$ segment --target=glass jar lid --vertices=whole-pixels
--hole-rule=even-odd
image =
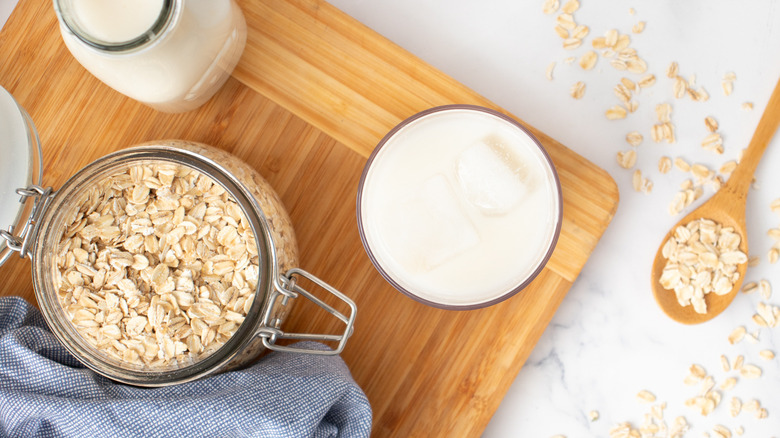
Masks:
[[[9,238],[2,238],[8,236],[19,236],[23,230],[30,208],[25,203],[19,189],[25,189],[34,184],[40,184],[42,172],[41,150],[37,132],[29,116],[8,91],[0,86],[0,140],[0,175],[0,230],[4,232],[0,239],[0,266],[9,257],[11,252],[8,247]]]

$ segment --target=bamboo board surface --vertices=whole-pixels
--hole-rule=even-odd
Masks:
[[[542,133],[529,127],[548,149],[561,179],[564,200],[562,233],[555,251],[543,273],[521,294],[490,308],[465,312],[437,310],[418,303],[395,291],[373,268],[362,247],[356,226],[355,201],[358,182],[366,158],[382,136],[401,120],[425,108],[452,103],[468,103],[501,109],[321,0],[240,0],[249,26],[248,46],[233,76],[212,100],[194,112],[176,115],[158,113],[111,90],[86,72],[64,48],[50,0],[21,0],[0,35],[0,83],[28,110],[40,133],[44,152],[44,184],[56,188],[84,165],[105,154],[144,141],[178,138],[207,143],[231,152],[259,171],[277,189],[293,220],[301,252],[301,266],[353,297],[359,308],[355,331],[342,356],[370,400],[374,411],[373,436],[479,436],[611,220],[618,203],[617,187],[607,173]],[[29,261],[15,257],[0,269],[0,295],[19,295],[34,303]],[[337,323],[300,303],[287,322],[289,331],[336,331]]]

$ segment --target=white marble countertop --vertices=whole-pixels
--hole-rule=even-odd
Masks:
[[[767,234],[768,229],[780,226],[780,214],[769,211],[771,201],[780,198],[780,135],[773,140],[756,174],[757,186],[747,199],[750,255],[760,256],[759,265],[748,268],[747,281],[769,280],[776,291],[768,301],[758,294],[740,294],[723,315],[697,327],[672,322],[659,310],[649,289],[651,263],[663,234],[680,218],[666,211],[680,184],[691,175],[675,169],[662,175],[656,167],[660,156],[681,157],[716,169],[747,145],[780,73],[780,2],[774,0],[651,1],[583,0],[573,19],[591,28],[582,46],[567,52],[553,30],[557,14],[544,15],[543,0],[331,0],[334,5],[607,170],[619,184],[621,199],[616,216],[508,393],[484,434],[485,437],[609,437],[609,430],[623,421],[638,429],[654,404],[666,403],[665,420],[670,429],[676,417],[684,416],[691,427],[687,437],[716,436],[711,428],[720,423],[734,432],[739,425],[747,437],[780,437],[780,360],[759,357],[760,350],[773,350],[780,356],[778,329],[760,328],[750,320],[759,302],[780,305],[780,263],[770,265],[766,254],[774,243]],[[616,70],[600,55],[594,70],[585,71],[567,57],[579,57],[591,49],[591,40],[612,28],[628,35],[657,84],[643,90],[634,99],[640,104],[637,111],[623,120],[607,121],[604,110],[620,102],[611,90],[623,76],[637,81],[642,76]],[[698,394],[700,385],[687,387],[683,382],[692,363],[701,364],[715,380],[717,389],[723,400],[709,416],[702,416],[684,402]],[[633,191],[631,170],[622,169],[614,158],[619,151],[628,151],[625,134],[637,130],[645,137],[637,148],[637,168],[653,183],[652,193],[646,194]],[[665,77],[668,64],[678,62],[680,74],[687,79],[693,76],[711,97],[706,103],[674,98],[672,79]],[[654,143],[649,132],[656,121],[655,105],[667,102],[673,106],[672,121],[676,129],[676,143]],[[707,134],[703,119],[710,114],[719,122],[724,141],[724,154],[706,151],[699,144]],[[732,363],[740,355],[764,371],[759,379],[745,379],[737,371],[723,372],[719,356],[725,355]],[[746,403],[756,398],[769,414],[764,420],[744,411],[732,419],[728,404],[734,395]],[[739,325],[758,335],[758,341],[730,344],[726,338]],[[721,80],[726,72],[735,72],[734,90],[728,97],[721,90]],[[578,80],[586,84],[585,96],[578,101],[569,96],[569,89]],[[0,0],[0,23],[4,22],[16,0]],[[639,403],[636,394],[646,389],[657,397],[656,403]],[[725,391],[717,388],[728,376],[738,376],[737,387]],[[556,62],[552,81],[545,79],[547,65]],[[630,31],[641,20],[647,27],[639,35]],[[755,104],[751,112],[740,108],[745,101]],[[593,409],[600,414],[595,422],[587,416]],[[705,196],[693,206],[713,193],[705,186]]]
[[[541,11],[544,1],[490,0],[481,1],[449,0],[331,0],[337,7],[607,170],[619,185],[621,199],[616,216],[506,396],[483,436],[490,437],[548,437],[560,434],[571,437],[606,437],[615,424],[628,421],[635,427],[641,426],[652,404],[637,402],[636,394],[645,388],[666,404],[665,419],[670,428],[676,416],[684,416],[692,427],[686,436],[699,437],[718,423],[734,431],[741,424],[747,437],[780,436],[780,361],[762,359],[758,352],[767,348],[780,354],[779,329],[759,328],[750,320],[761,296],[740,294],[726,312],[708,323],[692,327],[671,321],[658,308],[650,291],[650,266],[663,234],[681,217],[671,216],[666,210],[680,184],[691,175],[675,170],[661,175],[656,167],[660,156],[679,157],[717,169],[747,145],[780,73],[780,2],[769,0],[737,1],[664,1],[583,0],[573,19],[591,28],[581,47],[570,51],[562,49],[562,39],[553,31],[557,14],[546,15]],[[767,253],[773,243],[766,230],[780,226],[780,214],[770,212],[769,202],[780,197],[780,134],[769,147],[756,175],[758,187],[748,198],[749,252],[762,258],[759,265],[748,269],[747,280],[768,279],[776,290],[769,302],[780,306],[780,263],[769,265]],[[591,41],[611,28],[630,35],[631,43],[658,81],[637,95],[638,110],[623,120],[607,121],[604,110],[620,102],[611,90],[623,76],[637,81],[642,76],[614,69],[603,56],[590,72],[564,61],[571,56],[579,57],[592,48]],[[722,392],[722,402],[706,418],[684,403],[698,394],[699,388],[682,383],[693,363],[701,364],[719,385],[729,376],[739,376],[736,388]],[[635,129],[646,138],[637,148],[637,166],[654,184],[651,194],[634,192],[631,171],[620,168],[615,153],[631,149],[624,136]],[[705,88],[711,97],[705,103],[673,98],[673,81],[665,75],[670,62],[677,61],[682,77],[696,76],[696,84]],[[656,121],[655,104],[670,102],[677,140],[674,144],[654,143],[649,132]],[[753,381],[721,369],[720,356],[724,353],[732,363],[739,354],[763,369],[763,376]],[[709,114],[719,122],[725,149],[722,156],[702,149],[700,143],[708,133],[703,120]],[[733,395],[746,402],[756,398],[770,415],[764,420],[747,411],[732,419],[728,410]],[[731,346],[726,337],[740,324],[760,336],[757,345],[744,341]],[[725,73],[735,72],[734,92],[726,98],[720,86]],[[585,96],[578,101],[569,96],[570,86],[579,80],[586,84]],[[644,31],[634,35],[631,28],[640,21],[647,22]],[[551,82],[544,77],[549,63],[556,62]],[[752,112],[740,109],[744,101],[755,104]],[[589,411],[599,411],[599,420],[589,421]],[[705,198],[713,192],[705,187]]]

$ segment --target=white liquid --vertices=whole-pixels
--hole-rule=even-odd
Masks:
[[[163,0],[73,0],[73,13],[77,22],[89,35],[106,42],[116,43],[129,41],[142,35],[154,25],[158,18],[163,6]]]
[[[177,13],[171,26],[160,38],[137,50],[118,53],[106,53],[89,46],[75,36],[61,23],[61,32],[66,45],[76,59],[96,77],[120,93],[165,112],[181,112],[195,109],[207,101],[226,81],[242,54],[246,40],[246,23],[242,12],[234,0],[176,0]],[[74,0],[74,9],[86,30],[96,32],[92,37],[125,42],[127,35],[148,29],[147,23],[155,23],[161,7],[161,0],[130,1],[122,0]],[[113,5],[132,4],[134,12],[130,21],[107,6],[96,7],[101,3]]]
[[[389,276],[404,289],[426,300],[442,304],[461,306],[490,302],[517,288],[540,266],[554,239],[559,213],[559,195],[553,172],[535,142],[519,128],[503,119],[481,111],[462,109],[450,109],[430,114],[414,121],[397,132],[378,152],[366,176],[361,194],[361,219],[365,239],[376,261]]]

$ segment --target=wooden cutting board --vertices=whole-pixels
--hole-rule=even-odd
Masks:
[[[359,309],[355,332],[342,356],[374,407],[374,436],[479,436],[612,218],[618,202],[617,186],[607,173],[539,131],[530,128],[550,152],[560,176],[564,200],[562,232],[554,255],[541,275],[525,291],[494,307],[472,311],[445,311],[424,306],[393,290],[374,269],[361,246],[356,224],[355,201],[359,177],[367,157],[383,135],[404,118],[432,106],[464,102],[503,110],[321,0],[241,0],[250,29],[246,51],[232,78],[210,103],[191,113],[176,115],[160,114],[111,90],[86,72],[68,53],[62,42],[50,0],[22,0],[0,35],[0,83],[29,111],[39,130],[44,150],[45,184],[57,188],[72,174],[95,158],[136,143],[163,138],[180,138],[208,143],[238,155],[265,176],[280,194],[293,219],[298,236],[302,266],[354,298]],[[15,258],[0,270],[0,295],[20,295],[34,303],[29,261]],[[336,331],[337,324],[305,305],[298,305],[288,323],[290,331]]]

